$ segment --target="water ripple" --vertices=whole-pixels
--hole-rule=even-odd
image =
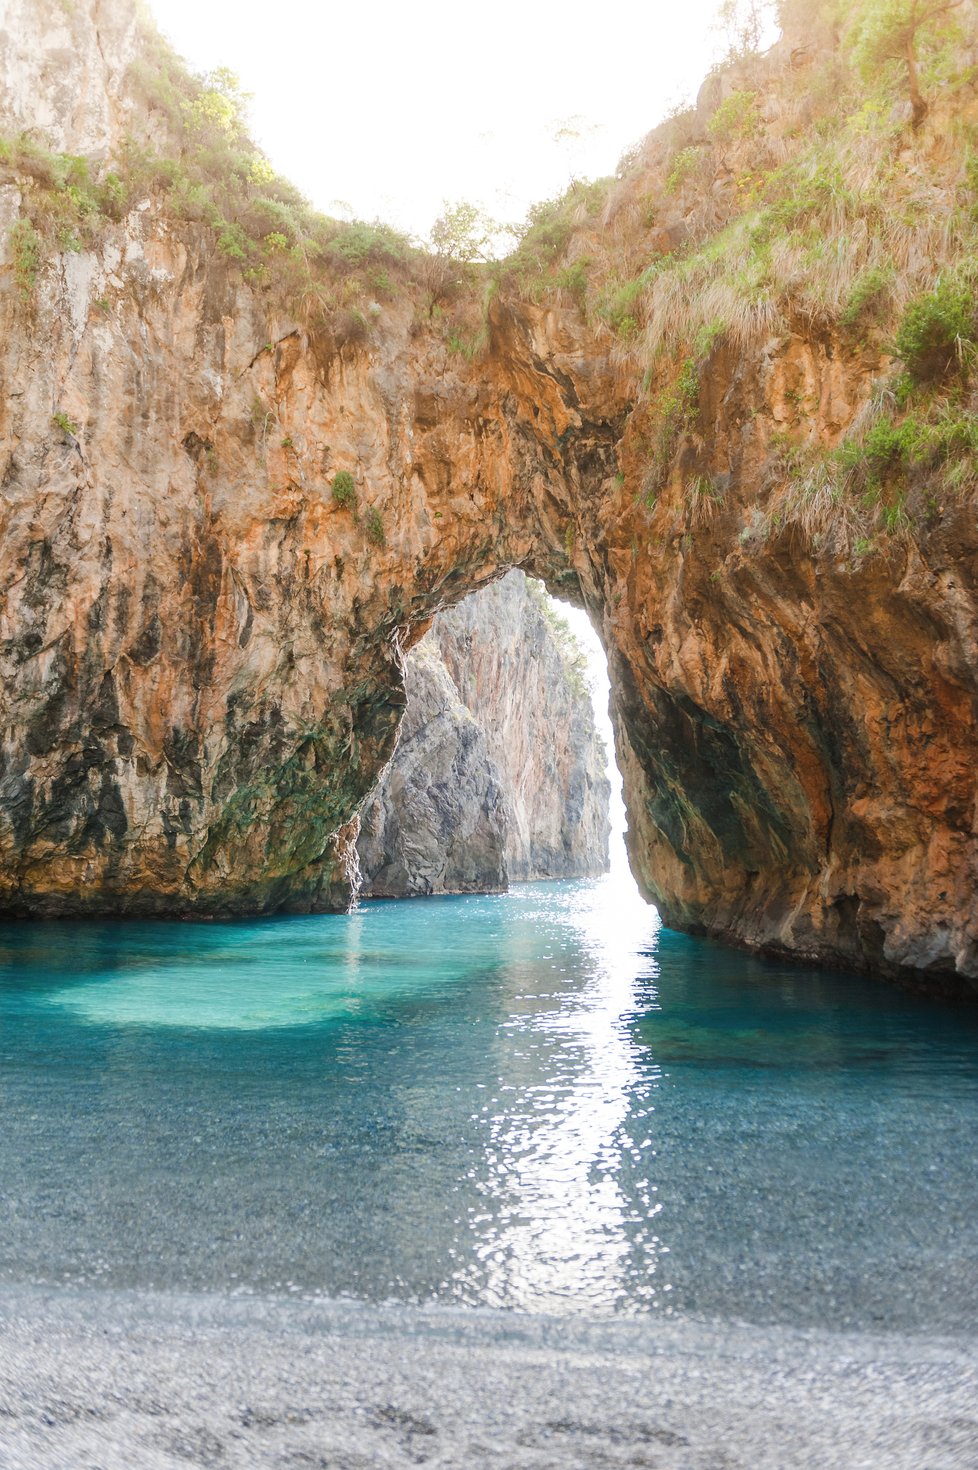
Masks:
[[[356,914],[221,925],[116,924],[0,925],[0,1216],[0,1279],[451,1302],[552,1312],[685,1313],[823,1325],[927,1325],[949,1330],[978,1313],[978,1184],[969,1158],[978,1104],[978,1034],[973,1014],[922,1002],[861,980],[769,964],[667,932],[627,884],[605,882],[525,885],[508,896],[363,905]]]

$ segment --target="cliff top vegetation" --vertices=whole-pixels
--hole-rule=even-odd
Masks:
[[[824,337],[857,360],[874,384],[869,402],[837,444],[812,436],[813,405],[800,389],[771,447],[770,474],[780,486],[756,535],[791,521],[860,555],[940,510],[942,499],[978,490],[978,422],[973,373],[978,333],[978,34],[971,0],[926,5],[917,0],[827,0],[812,6],[788,0],[780,8],[784,39],[763,57],[746,45],[706,81],[697,102],[652,133],[610,180],[573,185],[563,198],[537,207],[515,253],[499,269],[506,284],[534,301],[580,312],[607,336],[612,354],[642,380],[645,421],[634,423],[629,475],[652,515],[667,488],[689,527],[717,513],[724,487],[696,468],[711,435],[703,391],[719,360],[798,330]]]

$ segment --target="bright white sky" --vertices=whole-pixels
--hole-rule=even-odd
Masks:
[[[252,132],[275,166],[325,212],[382,219],[423,237],[447,201],[472,200],[502,222],[523,219],[530,203],[561,193],[572,176],[596,177],[613,172],[621,152],[642,137],[675,104],[693,94],[722,45],[712,23],[719,0],[559,0],[496,0],[482,7],[451,0],[378,0],[365,4],[311,4],[306,0],[239,0],[233,7],[194,0],[149,0],[158,23],[181,55],[198,71],[225,64],[239,75],[245,91],[252,93]],[[589,131],[582,142],[554,142],[555,132],[567,122]]]

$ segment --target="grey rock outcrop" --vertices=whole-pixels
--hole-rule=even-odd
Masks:
[[[595,876],[607,870],[609,829],[606,754],[596,728],[584,677],[583,658],[569,629],[553,611],[541,588],[516,571],[437,617],[433,630],[442,658],[465,704],[481,718],[506,796],[508,815],[506,862],[511,881],[558,877]]]
[[[395,755],[363,814],[357,847],[365,895],[383,897],[428,895],[434,893],[505,890],[508,881],[505,860],[506,808],[484,730],[463,703],[433,640],[427,639],[409,654],[406,680],[407,706]]]
[[[406,660],[407,709],[395,755],[363,813],[358,849],[367,897],[504,890],[508,881],[597,875],[607,869],[609,828],[606,760],[574,644],[520,572],[515,572],[437,616],[429,634]]]
[[[146,137],[145,120],[135,111],[126,72],[146,42],[147,27],[140,27],[135,5],[115,3],[80,8],[57,0],[5,0],[0,6],[0,96],[5,130],[21,129],[43,136],[50,147],[94,159],[106,159],[127,131]]]

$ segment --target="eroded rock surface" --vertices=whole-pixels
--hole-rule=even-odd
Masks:
[[[389,757],[404,702],[401,658],[439,610],[517,565],[590,611],[608,650],[618,759],[624,772],[632,867],[667,923],[762,948],[946,986],[978,984],[978,530],[972,498],[943,496],[870,555],[785,513],[791,449],[833,445],[873,410],[876,379],[890,369],[884,339],[849,335],[839,320],[803,304],[803,270],[774,298],[762,282],[749,321],[703,339],[681,421],[662,408],[678,367],[663,348],[650,367],[566,290],[537,305],[507,286],[490,303],[485,353],[473,359],[454,351],[422,291],[408,282],[356,341],[310,330],[242,276],[209,227],[172,219],[151,191],[89,249],[47,255],[28,304],[7,268],[0,297],[0,667],[0,903],[6,913],[235,912],[335,906],[347,891],[336,840]],[[672,186],[678,140],[671,125],[653,134],[598,216],[583,218],[566,258],[614,250],[623,278],[737,214],[746,139],[718,143],[704,109],[682,123],[684,145],[704,160],[700,183]],[[57,100],[64,92],[44,6],[17,6],[5,19],[1,65],[20,79],[4,127],[23,127],[25,96],[59,148],[104,147],[90,108],[77,124]],[[800,127],[794,51],[716,87],[749,86],[775,162]],[[77,0],[72,45],[103,74],[84,85],[119,97],[126,51],[92,41],[126,33],[124,0]],[[893,144],[894,179],[961,167],[938,126]],[[30,184],[16,181],[2,189],[2,219],[16,220]],[[357,514],[329,493],[339,470],[356,479]],[[975,113],[974,87],[954,99],[963,118]]]
[[[609,833],[606,753],[597,732],[577,649],[521,573],[515,572],[437,616],[426,638],[408,656],[405,673],[407,704],[393,760],[363,811],[358,848],[365,896],[392,896],[505,889],[508,881],[597,875],[607,870]]]
[[[595,876],[607,870],[609,830],[606,754],[595,726],[580,653],[558,617],[518,572],[439,615],[431,629],[443,660],[467,707],[478,715],[485,728],[491,755],[499,772],[507,811],[506,865],[511,881]]]
[[[394,757],[364,809],[357,846],[364,896],[396,897],[451,893],[504,891],[508,883],[505,856],[507,826],[505,802],[484,729],[462,701],[433,641],[426,640],[409,654],[405,677],[407,703]]]
[[[0,98],[5,130],[32,130],[58,151],[104,160],[116,149],[125,130],[134,125],[142,132],[128,82],[128,67],[139,58],[140,44],[135,5],[94,1],[83,8],[56,0],[4,0],[0,21]]]

